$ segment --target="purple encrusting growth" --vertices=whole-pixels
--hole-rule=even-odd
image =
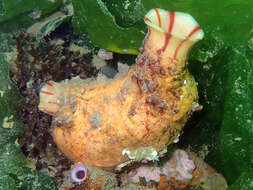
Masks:
[[[161,168],[157,167],[143,166],[139,167],[135,172],[130,172],[129,175],[128,180],[133,183],[138,183],[139,181],[139,177],[145,177],[146,181],[148,181],[152,180],[158,182],[159,182],[160,178],[160,175],[166,175],[169,180],[172,176],[173,177],[177,180],[189,180],[193,178],[192,173],[195,168],[195,166],[194,161],[190,159],[186,151],[179,149],[173,153],[173,154],[172,158]]]
[[[170,177],[174,177],[178,180],[191,179],[192,177],[192,173],[195,168],[195,165],[193,160],[190,160],[188,155],[186,151],[178,149],[173,154],[173,156],[171,160],[163,167],[162,172],[163,173]]]
[[[84,181],[87,177],[87,171],[86,167],[85,167],[82,165],[78,165],[74,167],[71,172],[71,177],[73,181],[74,182],[75,182],[79,183]]]

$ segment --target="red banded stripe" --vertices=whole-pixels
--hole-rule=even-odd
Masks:
[[[170,22],[169,29],[168,27],[168,31],[170,34],[174,25],[175,16],[175,12],[169,12]]]
[[[173,58],[176,59],[177,55],[179,51],[179,50],[185,41],[187,40],[194,34],[201,29],[200,26],[195,27],[187,36],[185,40],[184,38],[184,40],[180,42],[175,51]]]
[[[46,84],[53,87],[53,84],[49,82],[46,83]]]
[[[189,38],[195,33],[202,28],[199,27],[201,26],[199,26],[195,27],[188,35],[187,38]]]
[[[171,34],[170,34],[173,28],[174,24],[175,16],[175,12],[168,12],[169,14],[170,20],[169,29],[168,27],[168,32],[166,32],[165,36],[165,40],[163,45],[162,48],[158,49],[157,52],[159,55],[160,53],[165,51],[169,43],[170,37],[171,39]]]
[[[57,102],[48,101],[49,104],[57,104],[58,106]]]
[[[161,27],[162,23],[161,22],[161,17],[158,9],[156,8],[154,8],[155,11],[157,16],[158,22],[159,27]]]
[[[54,93],[42,90],[39,92],[42,93],[49,95],[54,95]]]

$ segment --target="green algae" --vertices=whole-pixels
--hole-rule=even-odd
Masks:
[[[63,4],[63,0],[42,0],[38,1],[22,0],[16,1],[18,0],[0,0],[0,22],[1,26],[0,28],[0,32],[8,32],[12,31],[19,30],[22,28],[26,27],[37,21],[37,18],[33,18],[31,15],[33,11],[40,11],[41,14],[38,19],[44,17],[50,13],[57,10]]]

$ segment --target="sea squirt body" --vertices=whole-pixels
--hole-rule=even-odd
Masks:
[[[76,78],[58,83],[50,81],[41,89],[39,109],[54,116],[53,123],[53,137],[60,150],[69,158],[74,161],[85,162],[89,164],[104,167],[110,167],[120,164],[128,159],[127,155],[122,155],[122,151],[126,149],[135,150],[141,147],[153,147],[158,151],[164,148],[164,146],[172,142],[178,135],[192,112],[192,107],[197,103],[198,99],[196,84],[186,67],[186,58],[189,50],[196,42],[203,38],[203,32],[197,23],[190,15],[179,12],[170,12],[160,9],[153,9],[145,16],[144,20],[148,26],[148,32],[143,42],[143,45],[138,56],[136,65],[132,66],[126,74],[122,76],[117,76],[113,79],[100,78],[99,82],[93,79],[83,80]]]

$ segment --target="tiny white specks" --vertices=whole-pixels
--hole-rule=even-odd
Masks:
[[[125,10],[127,10],[130,4],[130,2],[128,0],[124,3],[126,3],[124,7]]]
[[[113,59],[113,53],[105,50],[103,49],[99,49],[98,53],[97,54],[98,57],[103,60],[109,60]]]
[[[20,146],[20,143],[19,145],[18,139],[16,139],[14,144],[17,146]]]
[[[4,95],[4,91],[0,90],[0,97],[3,97]]]
[[[186,84],[187,82],[185,79],[183,83]]]
[[[153,151],[151,154],[154,159],[158,154],[156,151]]]
[[[140,32],[145,35],[146,34],[145,31],[141,30]]]
[[[211,65],[205,64],[204,66],[203,64],[203,69],[208,70],[211,68]]]
[[[34,86],[32,86],[34,81],[33,81],[32,77],[26,84],[27,89],[28,88],[32,88]]]
[[[235,92],[238,94],[242,94],[242,93],[238,88]]]
[[[42,11],[38,10],[35,10],[31,12],[27,15],[30,17],[34,19],[39,19],[41,17]]]
[[[178,143],[179,141],[179,136],[181,135],[178,135],[173,141],[173,143]]]
[[[166,147],[161,151],[159,152],[159,156],[162,157],[167,153],[167,147]]]
[[[128,154],[126,155],[130,154],[130,150],[126,149],[123,149],[122,151],[122,155]]]
[[[199,110],[197,109],[201,107],[202,106],[198,104],[200,103],[196,102],[193,102],[192,105],[192,111],[194,111]]]
[[[13,128],[14,126],[14,122],[12,121],[13,119],[13,115],[9,116],[10,117],[7,116],[3,119],[3,123],[2,127],[5,128]]]
[[[236,141],[241,141],[243,139],[241,137],[237,137],[233,139]]]

